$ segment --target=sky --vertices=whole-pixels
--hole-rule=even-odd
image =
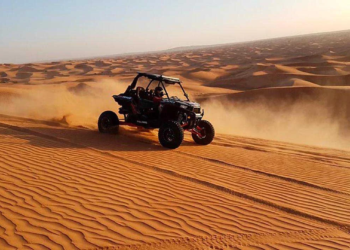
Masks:
[[[154,51],[186,46],[221,44],[297,35],[350,29],[350,0],[197,0],[58,0],[0,0],[0,63],[22,63],[104,56],[124,53]]]

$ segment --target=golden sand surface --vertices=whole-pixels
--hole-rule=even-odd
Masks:
[[[276,39],[195,49],[171,50],[166,52],[95,59],[23,64],[0,64],[0,249],[276,249],[349,249],[350,243],[350,88],[350,31]],[[157,131],[122,127],[118,135],[99,134],[96,128],[98,115],[105,110],[119,110],[111,96],[123,92],[138,71],[157,73],[181,78],[192,99],[201,103],[205,110],[205,118],[213,123],[217,133],[213,142],[206,146],[195,145],[189,133],[180,147],[175,150],[166,150],[159,145]],[[173,95],[181,96],[178,89],[170,87]]]

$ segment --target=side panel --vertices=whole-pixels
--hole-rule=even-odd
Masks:
[[[172,105],[168,105],[167,104],[163,105],[160,118],[162,121],[173,120],[177,120],[179,113],[179,108]]]

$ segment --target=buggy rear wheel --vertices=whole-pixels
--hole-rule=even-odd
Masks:
[[[195,135],[197,134],[192,134],[192,137],[194,141],[198,144],[203,145],[207,145],[211,143],[214,138],[215,134],[215,130],[213,126],[210,122],[205,120],[201,120],[197,125],[200,129],[198,132],[202,135],[201,136]]]
[[[118,133],[119,127],[119,121],[118,117],[114,112],[110,111],[104,111],[100,116],[98,122],[98,126],[99,132],[103,133],[107,133],[114,134]]]
[[[182,142],[184,137],[184,133],[183,129],[178,122],[174,121],[169,121],[165,123],[160,127],[158,135],[159,141],[162,146],[166,148],[174,149],[180,146]]]

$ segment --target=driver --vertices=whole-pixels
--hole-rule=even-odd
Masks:
[[[159,104],[162,100],[162,96],[164,95],[163,90],[163,88],[159,86],[155,88],[155,93],[153,97],[153,102]]]

